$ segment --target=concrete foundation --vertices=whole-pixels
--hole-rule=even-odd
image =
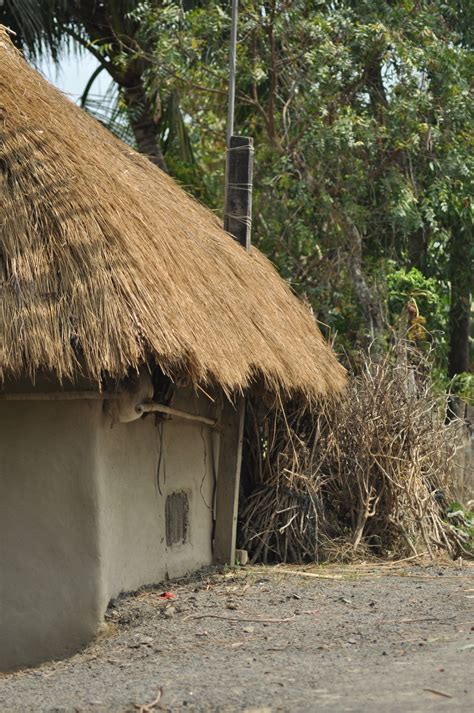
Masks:
[[[7,670],[70,654],[94,638],[109,600],[118,594],[193,570],[212,561],[212,504],[214,488],[214,436],[207,426],[183,420],[161,421],[152,414],[132,423],[112,425],[101,401],[15,402],[0,402],[0,670]],[[209,416],[214,408],[210,401],[187,392],[180,394],[176,407]],[[178,519],[167,526],[165,511]],[[172,515],[176,503],[184,505]]]

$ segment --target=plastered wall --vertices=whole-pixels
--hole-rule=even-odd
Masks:
[[[6,670],[17,665],[33,664],[48,658],[72,653],[94,635],[102,612],[101,569],[98,522],[98,497],[96,479],[96,440],[100,404],[88,402],[0,402],[0,670]]]
[[[213,437],[208,426],[179,420],[160,422],[152,415],[131,423],[112,425],[100,401],[16,402],[0,402],[0,671],[68,655],[92,639],[100,626],[108,601],[119,594],[181,574],[211,562],[212,501],[214,486]],[[167,546],[165,534],[165,504],[168,493],[185,490],[189,497],[189,533],[186,543]],[[180,395],[176,407],[208,416],[214,408],[211,402],[188,392]]]
[[[207,426],[184,420],[160,420],[151,414],[138,421],[110,426],[105,416],[98,443],[99,467],[101,548],[104,558],[104,586],[110,599],[122,591],[131,591],[143,584],[149,584],[193,570],[211,562],[212,503],[214,486],[213,440],[212,433]],[[167,547],[165,533],[165,505],[167,494],[185,490],[189,499],[189,531],[186,543]],[[206,399],[184,391],[174,404],[178,409],[209,416],[214,406]]]

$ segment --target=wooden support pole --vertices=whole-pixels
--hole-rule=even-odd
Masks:
[[[251,239],[252,201],[253,159],[253,139],[247,137],[231,136],[228,148],[226,170],[226,190],[224,220],[224,229],[228,232],[243,246],[249,251]]]
[[[235,553],[240,479],[245,405],[245,399],[241,396],[235,406],[225,398],[221,419],[221,427],[217,474],[216,499],[215,503],[216,513],[214,543],[214,562],[220,564],[235,565]]]
[[[222,564],[235,565],[237,521],[245,407],[245,398],[240,396],[235,406],[225,399],[222,413],[217,475],[215,511],[214,562]],[[224,229],[231,235],[249,252],[251,245],[252,195],[253,167],[253,142],[252,138],[233,136],[234,116],[236,65],[238,0],[232,0],[232,15],[229,66],[229,97],[227,131],[227,145],[224,216]]]
[[[221,564],[235,565],[237,523],[245,405],[245,399],[241,395],[235,408],[226,398],[222,414],[216,490],[215,515],[214,562]],[[224,228],[249,252],[251,244],[252,186],[253,160],[253,139],[245,137],[230,136],[227,156]]]

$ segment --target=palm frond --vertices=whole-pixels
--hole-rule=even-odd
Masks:
[[[81,98],[81,106],[96,119],[106,128],[123,141],[134,148],[136,148],[136,144],[133,132],[130,125],[127,109],[122,102],[118,88],[114,81],[111,81],[104,95],[95,94],[90,91],[84,92]]]
[[[50,53],[56,61],[60,50],[60,49],[68,43],[68,37],[64,30],[64,25],[73,22],[66,0],[5,0],[0,8],[0,23],[10,28],[15,34],[14,38],[15,44],[35,57]]]

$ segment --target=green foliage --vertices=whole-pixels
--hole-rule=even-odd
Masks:
[[[461,539],[463,540],[465,549],[468,554],[474,554],[474,513],[466,508],[458,502],[454,501],[449,506],[446,517],[450,526]]]
[[[448,285],[439,281],[432,277],[426,277],[419,269],[414,267],[409,270],[402,268],[389,272],[386,279],[388,308],[390,323],[396,328],[402,328],[405,320],[405,329],[409,336],[414,327],[407,323],[407,306],[411,306],[413,311],[416,315],[413,320],[418,327],[418,341],[437,345],[439,357],[446,358],[444,351],[448,326],[449,294]],[[395,265],[393,262],[389,264],[393,269]]]
[[[438,349],[438,363],[447,364],[450,242],[453,226],[472,224],[474,114],[471,82],[474,71],[474,56],[459,16],[471,12],[465,4],[454,12],[453,4],[435,1],[423,3],[357,2],[324,3],[242,0],[240,12],[236,130],[253,135],[256,144],[253,240],[272,258],[296,290],[307,295],[321,319],[345,350],[357,344],[368,329],[362,290],[354,279],[353,263],[359,259],[355,237],[361,236],[360,272],[372,298],[392,325],[400,318],[404,301],[413,299]],[[197,176],[222,175],[229,27],[229,3],[209,0],[184,4],[171,0],[139,4],[134,16],[142,31],[142,45],[153,49],[153,76],[165,92],[178,87],[195,160],[202,169]],[[221,184],[208,179],[203,197],[215,209],[223,204]],[[465,270],[471,269],[466,255]]]
[[[439,0],[391,2],[382,0],[341,0],[331,3],[312,0],[240,0],[239,25],[236,132],[251,135],[255,142],[253,241],[268,254],[294,289],[308,298],[327,332],[335,337],[338,349],[355,353],[381,331],[399,327],[409,300],[417,311],[417,327],[412,336],[436,348],[436,368],[446,372],[449,344],[456,321],[448,318],[450,303],[467,304],[470,298],[474,256],[474,104],[472,100],[474,4],[469,0]],[[108,0],[94,5],[92,25],[90,5],[86,0],[6,0],[4,12],[21,28],[23,42],[34,51],[47,42],[56,53],[59,41],[72,34],[105,63],[119,83],[127,76],[141,76],[150,107],[159,113],[157,132],[170,172],[214,210],[222,209],[230,17],[228,0]],[[110,114],[116,119],[143,109],[143,105],[123,102],[120,113]]]
[[[452,393],[457,395],[464,401],[474,406],[474,374],[472,373],[463,372],[456,375],[450,382],[450,389]]]

